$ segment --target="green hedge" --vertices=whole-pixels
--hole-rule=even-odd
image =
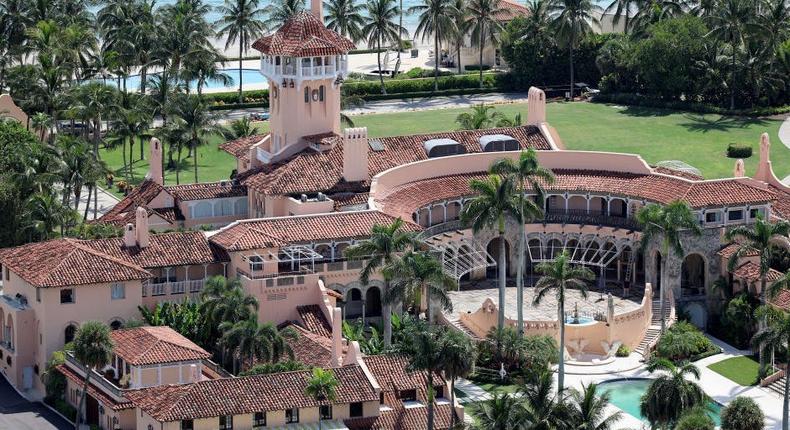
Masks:
[[[373,94],[369,94],[362,96],[366,101],[394,100],[405,99],[424,98],[450,96],[482,94],[498,92],[504,92],[503,88],[475,88],[461,89],[441,90],[436,92],[432,91],[426,91],[403,93]]]
[[[423,78],[419,79],[384,80],[384,85],[388,94],[398,94],[428,92],[434,92],[434,78]],[[438,79],[438,91],[446,90],[480,89],[480,84],[478,76],[468,75],[454,75],[450,76],[443,76]],[[366,81],[362,82],[352,82],[344,85],[344,90],[347,95],[355,95],[364,97],[370,95],[381,94],[381,87],[380,82],[372,81]],[[501,87],[500,83],[501,77],[497,74],[485,74],[483,77],[483,83],[482,87],[490,89]]]
[[[731,110],[705,103],[698,103],[683,101],[670,101],[657,99],[642,95],[627,93],[613,93],[605,94],[601,93],[594,96],[590,101],[601,103],[612,103],[624,105],[659,108],[689,111],[699,113],[710,113],[724,115],[729,115],[757,117],[776,115],[790,113],[790,105],[779,106],[775,107],[763,107],[748,109],[741,109]]]
[[[480,66],[478,65],[467,65],[463,68],[467,71],[478,71],[480,70]],[[485,71],[490,70],[492,66],[488,65],[483,65],[482,68]]]
[[[744,144],[730,143],[727,148],[727,158],[748,158],[752,156],[753,152],[753,148],[748,144]]]

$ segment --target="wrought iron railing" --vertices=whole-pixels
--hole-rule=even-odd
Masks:
[[[543,222],[548,223],[576,224],[606,226],[610,227],[625,228],[633,230],[637,230],[641,228],[635,219],[626,217],[608,214],[601,211],[593,210],[589,211],[585,210],[577,210],[549,209],[544,215]]]

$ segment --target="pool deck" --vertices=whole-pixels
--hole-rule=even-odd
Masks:
[[[699,369],[702,376],[698,382],[712,399],[725,406],[733,399],[738,396],[750,397],[758,403],[766,417],[765,428],[775,430],[781,429],[782,415],[782,398],[766,389],[756,386],[747,387],[739,385],[711,370],[706,366],[730,358],[745,355],[751,355],[750,351],[741,351],[714,338],[710,338],[714,343],[722,348],[722,353],[701,360],[694,363]],[[581,389],[582,384],[598,383],[609,380],[623,378],[649,378],[653,376],[641,366],[637,369],[627,370],[621,370],[624,366],[617,361],[595,369],[597,374],[566,374],[565,379],[566,386]],[[615,429],[636,429],[645,428],[640,420],[632,416],[625,414],[623,419],[617,423]],[[613,406],[609,406],[610,410],[618,410]],[[597,373],[606,371],[609,373]]]

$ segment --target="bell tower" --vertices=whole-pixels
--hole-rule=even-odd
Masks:
[[[260,72],[268,79],[270,110],[270,137],[256,148],[258,161],[267,163],[284,158],[306,147],[305,136],[329,133],[340,135],[340,114],[341,86],[348,73],[348,52],[355,47],[351,41],[325,27],[321,17],[321,0],[312,0],[311,12],[303,11],[291,18],[277,31],[256,41],[252,47],[261,52]]]

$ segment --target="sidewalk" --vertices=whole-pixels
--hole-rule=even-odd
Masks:
[[[100,187],[97,188],[98,193],[95,198],[92,193],[87,220],[92,220],[97,219],[110,210],[115,204],[119,202],[119,199],[112,194]],[[87,187],[84,187],[81,193],[78,208],[78,212],[80,215],[84,214],[85,206],[87,202],[88,192]],[[95,211],[94,206],[96,197],[98,200],[98,211]]]

